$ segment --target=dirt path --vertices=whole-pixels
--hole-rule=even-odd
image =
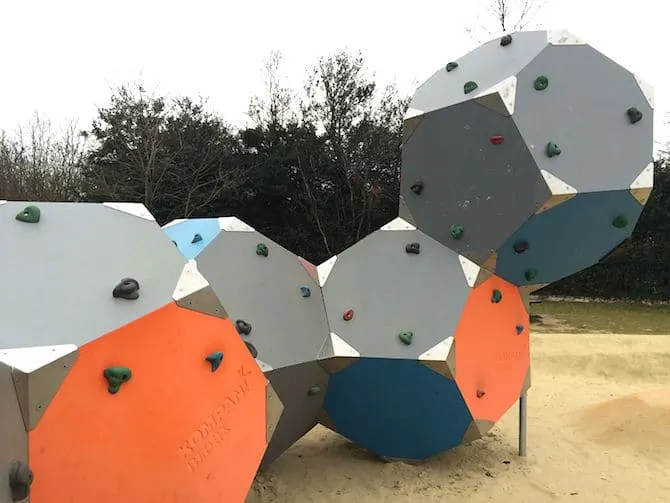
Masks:
[[[516,455],[517,410],[515,406],[485,439],[443,454],[421,465],[413,466],[400,463],[384,464],[329,430],[317,427],[278,460],[266,474],[258,477],[248,503],[308,503],[351,502],[355,503],[510,502],[519,503],[568,502],[670,502],[670,336],[578,334],[535,334],[533,338],[533,386],[529,393],[529,456],[523,460]]]

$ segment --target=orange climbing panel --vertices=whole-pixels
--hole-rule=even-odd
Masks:
[[[519,398],[530,362],[529,345],[529,317],[522,300],[518,288],[496,276],[492,276],[472,290],[467,300],[454,337],[456,381],[474,419],[497,422],[514,403]]]
[[[35,477],[31,492],[31,503],[95,502],[100,503],[136,502],[149,503],[244,502],[266,447],[266,381],[230,321],[170,304],[142,318],[81,347],[79,357],[37,427],[29,433],[29,458]],[[124,368],[132,373],[128,380],[119,384],[117,393],[110,393],[104,371],[113,367],[111,373],[123,374]],[[214,373],[210,361],[218,351],[225,355]]]

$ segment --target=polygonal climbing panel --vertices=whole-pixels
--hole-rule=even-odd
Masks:
[[[516,287],[482,269],[468,259],[443,246],[399,217],[318,268],[332,334],[321,352],[321,364],[332,373],[321,420],[327,426],[383,457],[419,460],[482,436],[519,397],[529,370],[528,343],[528,314]]]
[[[138,204],[0,203],[0,235],[3,239],[1,270],[8,286],[0,295],[3,308],[0,324],[0,502],[23,501],[29,495],[30,503],[84,501],[107,503],[115,501],[244,501],[275,424],[267,411],[282,408],[215,295],[192,261],[186,262],[143,206]]]
[[[566,31],[537,31],[516,33],[490,41],[438,71],[416,91],[405,118],[401,186],[400,215],[439,242],[518,285],[547,284],[592,265],[630,235],[653,186],[652,144],[653,138],[653,97],[651,88],[634,75]],[[578,235],[587,242],[579,247],[578,259],[573,257]],[[511,248],[524,238],[526,249],[519,253]],[[563,209],[578,193],[587,197]],[[585,218],[562,218],[585,211],[590,214]],[[613,219],[624,218],[627,224],[612,227]],[[574,237],[567,240],[557,238],[569,234]],[[533,255],[529,252],[536,247],[542,250]],[[539,217],[555,210],[554,216]]]
[[[316,424],[326,390],[328,375],[316,361],[329,332],[322,295],[315,267],[270,240],[236,218],[227,217],[216,219],[193,219],[173,222],[163,228],[176,244],[177,248],[196,257],[199,268],[225,306],[239,333],[252,352],[282,402],[284,409],[263,461],[263,468],[275,459]]]

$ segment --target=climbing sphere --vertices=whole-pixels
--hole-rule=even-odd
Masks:
[[[652,189],[653,90],[649,85],[569,32],[560,30],[521,32],[493,40],[439,70],[417,89],[405,117],[403,133],[400,216],[452,250],[514,284],[535,289],[592,266],[631,235]],[[528,243],[522,255],[514,247],[520,242]],[[420,181],[423,190],[417,193],[412,187]]]

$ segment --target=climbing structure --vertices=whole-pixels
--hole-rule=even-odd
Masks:
[[[566,31],[536,31],[511,34],[489,42],[439,70],[418,89],[405,116],[400,209],[401,216],[444,245],[515,284],[538,288],[595,264],[630,235],[652,189],[653,90],[634,75]]]
[[[284,408],[263,461],[263,467],[275,459],[316,424],[326,391],[328,374],[317,361],[323,345],[329,334],[329,328],[315,266],[288,251],[236,218],[222,218],[178,220],[165,226],[164,230],[186,257],[198,260],[198,268],[207,279],[236,325],[238,331],[278,395]],[[276,420],[282,410],[271,410]]]
[[[0,260],[4,285],[0,295],[0,503],[19,501],[62,503],[69,501],[115,502],[120,501],[244,501],[276,423],[266,421],[266,410],[281,410],[281,405],[208,284],[199,273],[194,262],[183,259],[141,204],[38,204],[0,202]]]

